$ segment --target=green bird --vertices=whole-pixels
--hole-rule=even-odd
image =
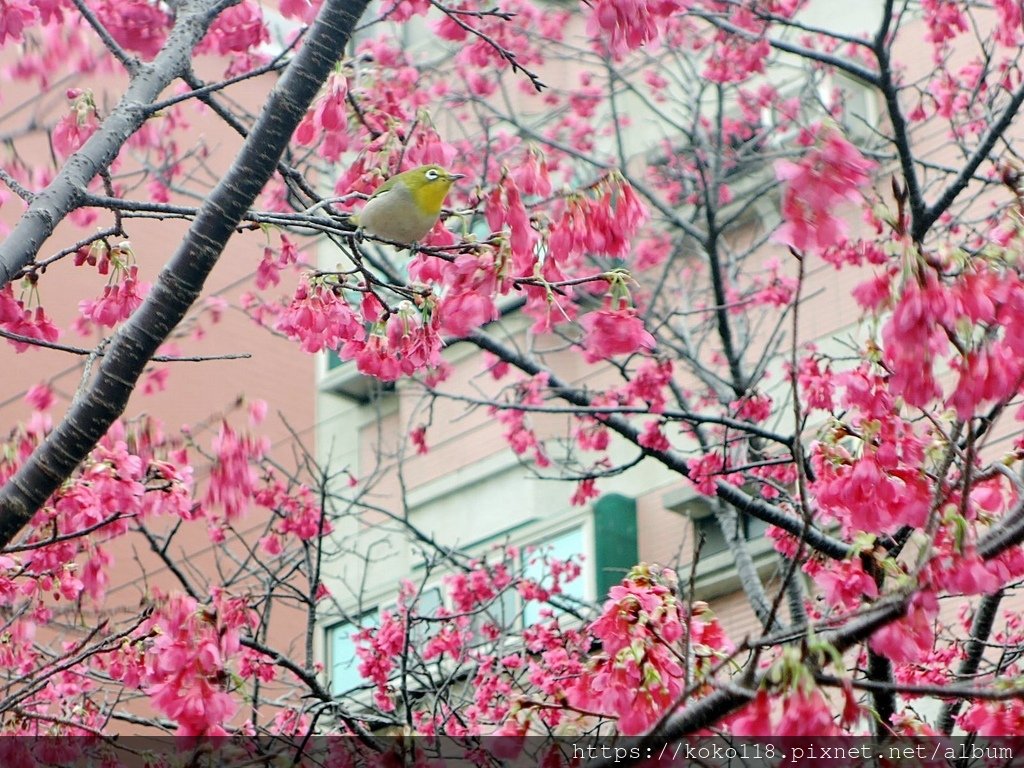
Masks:
[[[396,175],[388,179],[375,190],[360,213],[351,217],[352,222],[365,234],[396,242],[412,245],[428,234],[438,220],[446,197],[452,185],[465,175],[449,172],[439,165],[432,164],[418,167]]]

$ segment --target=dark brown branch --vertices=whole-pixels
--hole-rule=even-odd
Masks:
[[[1004,595],[1003,589],[993,594],[984,596],[979,603],[970,628],[966,654],[956,672],[956,677],[960,679],[970,678],[977,672],[997,615],[998,609]],[[937,725],[940,734],[951,735],[954,725],[954,719],[962,705],[962,698],[947,702],[943,707],[938,718]],[[977,698],[977,691],[972,691],[964,697]]]
[[[891,0],[884,6],[882,20],[873,42],[872,48],[879,66],[879,79],[877,84],[882,94],[889,119],[893,129],[893,139],[899,160],[900,167],[906,189],[914,229],[917,230],[917,222],[923,218],[926,207],[914,164],[915,160],[910,144],[909,129],[899,102],[898,87],[894,80],[889,50],[891,39],[892,9],[893,5]]]
[[[276,169],[291,136],[346,44],[369,0],[327,0],[305,42],[271,94],[247,140],[229,170],[206,199],[180,246],[159,276],[145,302],[113,338],[95,378],[53,432],[0,491],[0,546],[5,546],[72,472],[121,414],[147,363],[200,295],[206,279],[241,220]],[[30,240],[46,231],[45,214],[21,222],[29,231],[22,235]],[[11,251],[5,249],[0,245],[0,270],[10,267]],[[186,64],[192,45],[185,45],[179,55]],[[182,45],[181,33],[171,39]],[[81,165],[69,162],[64,171]],[[78,198],[68,195],[66,204]],[[193,18],[193,27],[201,20]]]
[[[667,719],[662,726],[645,736],[641,741],[641,748],[649,746],[656,752],[661,744],[672,741],[714,724],[724,716],[750,700],[761,681],[769,672],[765,671],[755,678],[753,684],[741,688],[734,686],[720,688]],[[876,607],[849,621],[842,628],[821,633],[822,641],[831,644],[841,653],[868,638],[879,628],[904,615],[909,597],[898,596],[881,602]]]
[[[29,265],[58,224],[73,210],[80,205],[89,182],[98,174],[109,167],[127,140],[147,119],[146,105],[150,104],[178,77],[191,66],[191,52],[204,36],[212,18],[210,11],[211,3],[193,0],[179,8],[177,19],[162,50],[152,62],[140,65],[134,69],[130,83],[118,104],[82,148],[71,156],[48,186],[33,197],[29,206],[9,235],[0,245],[0,287],[5,286]]]
[[[60,344],[3,330],[0,330],[0,337],[16,342],[81,356],[94,356],[101,357],[106,354],[102,348],[90,349]],[[196,355],[190,356],[154,355],[150,358],[150,362],[204,362],[218,360],[251,359],[251,353],[227,353],[220,355]]]
[[[920,242],[934,223],[945,213],[959,195],[969,184],[980,165],[986,160],[998,141],[1005,135],[1024,102],[1024,87],[1021,86],[975,150],[960,170],[956,177],[945,190],[936,202],[915,216],[912,227],[912,236],[915,241]]]

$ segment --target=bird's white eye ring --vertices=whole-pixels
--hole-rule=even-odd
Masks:
[[[425,176],[430,182],[439,178],[439,175],[436,170],[432,169],[426,170]]]

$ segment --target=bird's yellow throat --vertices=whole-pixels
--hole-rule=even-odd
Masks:
[[[414,194],[418,198],[417,202],[421,208],[425,213],[438,214],[449,190],[451,183],[446,181],[439,180],[432,183],[425,184]]]

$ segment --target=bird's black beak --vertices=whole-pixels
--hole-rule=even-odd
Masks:
[[[450,173],[448,176],[449,180],[454,181],[465,178],[465,174],[454,173]]]

